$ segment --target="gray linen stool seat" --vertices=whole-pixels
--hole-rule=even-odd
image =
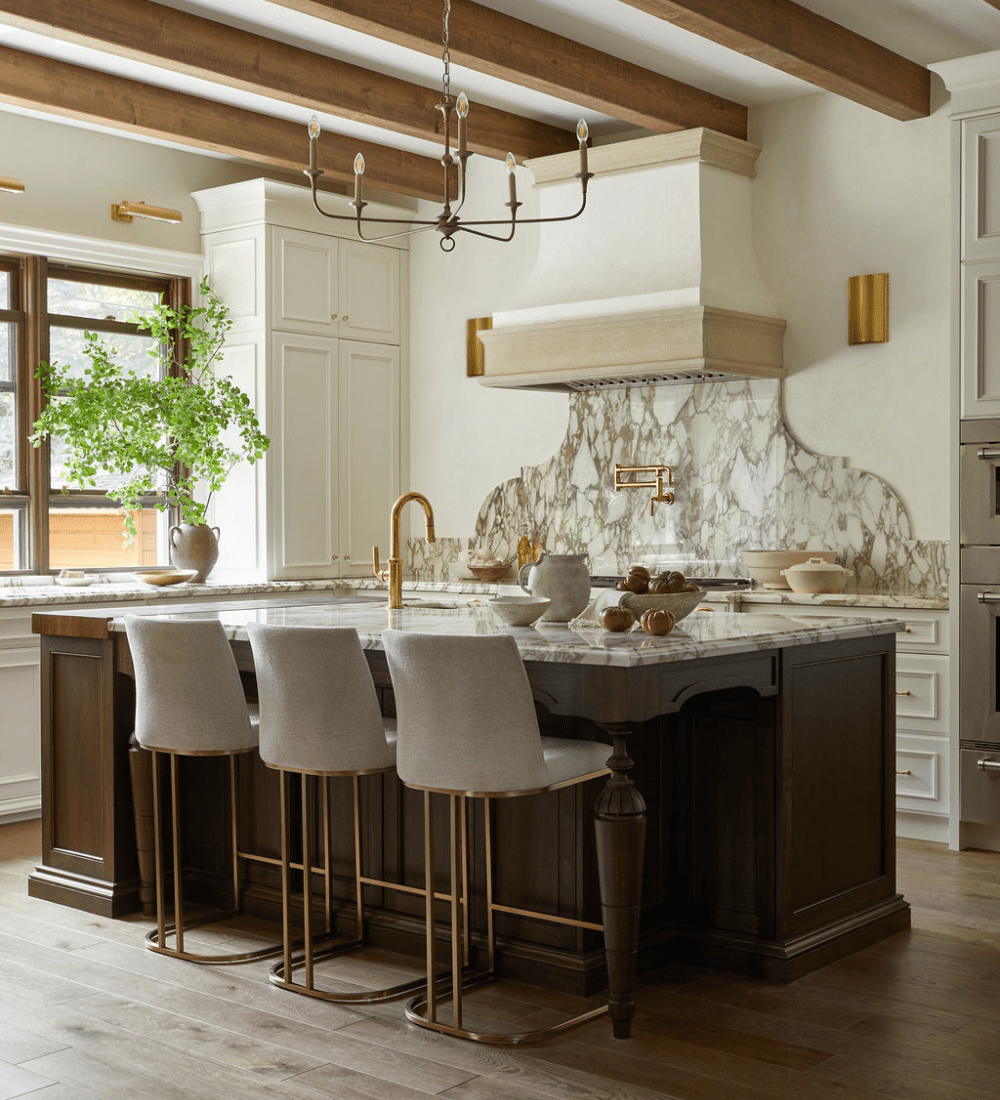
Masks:
[[[424,791],[427,991],[406,1004],[406,1016],[420,1026],[479,1042],[508,1045],[539,1040],[607,1012],[606,1005],[566,1019],[549,1028],[517,1033],[489,1033],[463,1026],[463,992],[494,976],[496,952],[494,914],[504,912],[601,931],[602,925],[494,903],[490,800],[538,794],[577,784],[608,773],[611,748],[606,743],[541,737],[527,674],[513,638],[508,634],[480,636],[445,636],[388,629],[381,633],[396,698],[398,728],[397,773],[405,786]],[[469,944],[460,942],[468,930],[467,892],[458,890],[459,864],[465,879],[466,847],[460,842],[468,798],[483,800],[488,968],[470,980],[454,982],[451,988],[451,1023],[439,1021],[435,979],[434,861],[431,792],[449,795],[451,971],[458,975]]]
[[[359,777],[394,771],[396,755],[395,720],[382,717],[370,670],[354,628],[300,628],[250,623],[247,628],[255,662],[260,706],[260,755],[265,765],[280,772],[283,959],[270,970],[271,982],[291,991],[341,1003],[371,1003],[392,999],[424,987],[424,977],[376,990],[338,993],[316,987],[314,963],[365,946],[364,885],[421,894],[423,890],[363,875],[359,803]],[[355,869],[356,937],[333,945],[323,941],[333,935],[332,873],[330,847],[330,777],[352,777]],[[313,867],[311,776],[321,777],[323,802],[322,867]],[[291,924],[291,871],[302,871],[303,955],[295,956]],[[291,861],[290,775],[301,777],[301,863]],[[325,879],[325,927],[323,937],[314,937],[312,927],[312,874],[318,873]],[[294,981],[294,970],[304,966],[304,984]]]
[[[209,954],[185,951],[184,932],[232,916],[241,909],[241,859],[254,858],[240,851],[237,806],[237,758],[257,750],[258,738],[256,708],[247,704],[233,652],[219,620],[171,621],[126,614],[124,621],[135,672],[136,690],[135,738],[151,755],[154,823],[155,880],[157,928],[145,937],[149,949],[197,963],[219,965],[246,962],[270,957],[280,952],[280,944],[254,950]],[[190,921],[185,921],[179,804],[178,762],[181,757],[229,757],[233,908],[225,913]],[[160,782],[160,756],[169,756],[170,815],[171,819],[174,922],[166,922],[164,846]],[[174,947],[166,944],[169,935],[174,935]]]

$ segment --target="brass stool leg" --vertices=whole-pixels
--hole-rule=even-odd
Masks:
[[[308,990],[314,989],[313,966],[313,947],[311,914],[312,906],[312,851],[310,831],[310,818],[309,777],[303,773],[301,780],[302,871],[303,893],[303,932],[305,947],[305,985]]]
[[[459,1031],[462,1027],[462,926],[459,892],[460,873],[464,874],[464,867],[460,870],[459,863],[460,849],[459,836],[460,828],[458,819],[460,799],[454,795],[449,795],[450,867],[451,915],[451,958],[452,974],[459,976],[452,985],[453,1027]],[[461,802],[464,809],[464,797]]]
[[[282,915],[284,976],[286,984],[291,977],[292,967],[292,944],[293,940],[291,927],[290,836],[289,777],[287,771],[281,770],[279,774],[280,793],[281,841]]]
[[[184,930],[182,888],[181,853],[179,818],[179,795],[177,781],[177,756],[173,753],[170,758],[171,816],[173,851],[174,887],[174,916],[176,949],[179,955],[184,952],[183,938]]]
[[[162,818],[159,777],[159,753],[155,750],[151,750],[153,800],[155,881],[157,920],[157,943],[160,949],[164,949],[166,945],[165,888],[163,860]]]
[[[427,1010],[427,1019],[432,1024],[436,1023],[437,1000],[436,995],[435,962],[434,876],[433,835],[433,812],[430,792],[424,791],[425,870],[425,907],[427,984],[426,988]]]

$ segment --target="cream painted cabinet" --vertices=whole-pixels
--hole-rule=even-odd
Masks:
[[[272,327],[276,329],[389,344],[400,344],[399,277],[400,253],[397,249],[327,236],[280,226],[272,226],[270,248],[271,269],[269,283],[272,295]]]
[[[222,530],[218,570],[240,578],[299,579],[368,575],[371,570],[371,546],[386,544],[391,506],[399,492],[407,457],[402,445],[405,410],[407,275],[407,239],[385,246],[356,241],[352,223],[327,221],[313,210],[307,189],[258,179],[194,194],[202,212],[202,231],[208,277],[234,318],[222,364],[251,396],[271,446],[263,462],[242,477],[232,477],[216,500],[214,518]],[[373,216],[404,217],[404,211],[374,205]]]
[[[1000,113],[964,119],[962,123],[961,256],[961,414],[963,418],[1000,417]]]
[[[289,579],[365,575],[371,571],[371,546],[384,541],[390,507],[399,493],[399,351],[396,347],[279,332],[272,335],[270,391],[268,401],[271,447],[268,458],[271,489],[268,555],[276,578]]]

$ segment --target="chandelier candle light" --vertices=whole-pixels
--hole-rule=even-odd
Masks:
[[[510,211],[509,219],[463,221],[458,217],[466,198],[466,168],[471,153],[467,147],[467,122],[470,102],[464,92],[453,98],[450,91],[449,23],[452,0],[445,0],[443,23],[443,57],[442,100],[437,106],[444,118],[444,150],[440,161],[444,171],[444,192],[442,209],[434,221],[405,221],[401,219],[364,217],[362,213],[367,204],[362,198],[362,184],[365,167],[364,157],[359,151],[354,161],[354,215],[335,214],[323,209],[318,202],[317,183],[323,172],[318,167],[318,144],[321,128],[317,116],[313,115],[308,125],[309,145],[309,168],[303,171],[310,179],[314,206],[324,217],[355,222],[358,236],[362,240],[379,241],[407,235],[432,228],[440,233],[439,244],[445,253],[454,250],[456,232],[467,232],[480,237],[503,242],[512,241],[518,224],[534,224],[574,220],[582,214],[586,206],[588,180],[594,175],[588,171],[587,150],[589,131],[585,120],[581,118],[576,127],[580,158],[580,170],[575,176],[581,181],[581,202],[577,212],[563,216],[517,220],[517,210],[522,204],[517,200],[515,175],[516,161],[512,152],[507,153],[505,160],[508,173],[509,201],[505,204]],[[453,114],[457,116],[457,154],[459,178],[457,206],[452,210],[450,187],[455,160],[451,152],[451,126]],[[367,225],[403,225],[407,228],[377,236],[364,237],[363,227]],[[486,232],[483,227],[507,227],[507,234]]]

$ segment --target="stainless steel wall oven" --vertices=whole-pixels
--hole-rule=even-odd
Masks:
[[[960,740],[962,820],[1000,825],[1000,420],[962,421],[960,471],[960,597],[959,620],[960,642]]]

